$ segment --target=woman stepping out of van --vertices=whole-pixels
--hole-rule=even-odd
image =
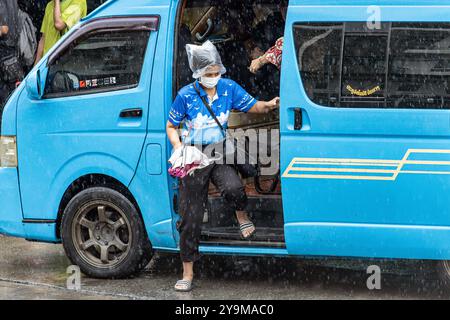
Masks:
[[[170,111],[167,126],[167,135],[175,151],[185,145],[193,145],[201,147],[205,150],[209,147],[223,143],[224,135],[222,130],[227,128],[229,114],[233,110],[252,113],[267,113],[279,107],[279,97],[269,101],[257,101],[233,80],[221,78],[226,72],[217,49],[211,42],[207,41],[202,46],[190,45],[186,46],[189,62],[195,82],[183,88],[179,91]],[[183,264],[183,279],[177,282],[174,288],[178,291],[188,291],[192,290],[193,270],[194,263],[199,259],[199,246],[202,223],[207,203],[209,181],[213,182],[227,202],[236,212],[236,216],[240,226],[241,236],[245,239],[252,237],[256,231],[255,227],[244,210],[247,203],[247,198],[243,184],[236,170],[231,165],[214,163],[202,169],[196,170],[191,174],[181,179],[180,202],[181,221],[178,228],[180,235],[180,251]],[[180,140],[178,129],[183,123],[183,141]]]

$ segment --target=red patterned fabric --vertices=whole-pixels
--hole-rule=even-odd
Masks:
[[[281,68],[282,58],[282,54],[284,41],[284,37],[280,37],[276,42],[275,45],[266,52],[266,58],[269,62],[273,64],[279,69]]]

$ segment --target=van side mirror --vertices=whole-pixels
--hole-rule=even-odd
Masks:
[[[27,78],[26,82],[26,86],[28,94],[29,97],[34,100],[39,100],[42,98],[43,94],[41,84],[41,74],[39,69],[38,69],[31,71]]]

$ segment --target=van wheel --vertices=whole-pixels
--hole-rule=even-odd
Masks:
[[[150,260],[152,255],[151,246],[146,234],[143,223],[136,208],[125,196],[114,190],[101,187],[96,187],[82,191],[71,200],[64,211],[61,224],[61,236],[65,251],[72,263],[80,267],[81,271],[86,275],[97,278],[122,278],[131,276],[143,269]]]

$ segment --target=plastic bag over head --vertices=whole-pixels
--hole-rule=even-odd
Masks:
[[[226,68],[223,66],[220,55],[216,47],[208,40],[200,46],[199,45],[187,44],[186,49],[190,67],[193,73],[193,78],[198,79],[207,72],[209,67],[218,66],[222,75],[226,73]]]

